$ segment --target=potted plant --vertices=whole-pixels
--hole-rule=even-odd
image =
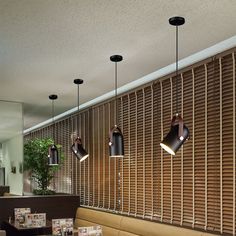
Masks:
[[[49,189],[49,187],[50,183],[53,178],[55,173],[60,167],[63,162],[64,158],[64,157],[61,151],[61,145],[56,145],[60,154],[60,161],[59,165],[55,166],[49,166],[48,163],[48,148],[53,144],[53,140],[50,138],[43,138],[41,139],[37,138],[32,140],[28,140],[24,145],[24,171],[29,171],[31,175],[31,178],[36,182],[38,187],[36,187],[38,188],[33,190],[33,193],[39,195],[43,195],[54,194],[55,192]]]

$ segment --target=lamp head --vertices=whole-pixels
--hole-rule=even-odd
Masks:
[[[181,117],[179,114],[176,114],[172,119],[170,131],[169,132],[160,144],[160,146],[170,154],[174,156],[179,149],[189,137],[189,131],[187,127],[185,126]]]
[[[168,153],[172,155],[176,155],[176,153],[179,149],[189,137],[189,131],[188,129],[184,124],[183,128],[183,132],[182,136],[179,137],[178,132],[179,134],[179,125],[174,125],[176,126],[171,126],[171,128],[169,132],[160,144],[162,148],[168,152]]]
[[[59,155],[58,150],[55,144],[53,144],[49,147],[48,152],[48,165],[51,166],[55,166],[59,164]]]
[[[114,157],[123,158],[124,156],[124,142],[123,135],[120,129],[116,124],[111,130],[110,132],[109,143],[109,151],[110,157]]]
[[[79,137],[77,137],[71,147],[71,150],[74,154],[80,161],[81,162],[85,160],[89,155],[83,147],[82,144],[81,138]]]

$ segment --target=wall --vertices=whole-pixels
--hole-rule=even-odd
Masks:
[[[22,175],[19,171],[19,164],[22,163],[23,159],[23,116],[22,103],[16,102],[5,101],[1,100],[0,103],[0,141],[1,145],[0,146],[0,159],[2,167],[5,167],[5,175],[6,179],[5,184],[10,186],[10,191],[15,194],[22,194],[23,183],[22,180]],[[16,173],[14,174],[11,172],[14,165]]]
[[[23,191],[23,174],[19,172],[20,168],[19,167],[23,160],[23,137],[22,135],[18,135],[2,143],[3,161],[3,165],[6,169],[5,168],[6,178],[6,182],[5,184],[10,186],[10,192],[13,194],[22,195]],[[12,173],[12,166],[16,167],[16,173]]]
[[[119,96],[119,124],[123,132],[125,148],[125,157],[121,159],[109,158],[108,151],[108,137],[110,128],[114,125],[114,100],[109,100],[66,118],[56,123],[56,142],[62,144],[66,157],[66,162],[55,178],[55,186],[57,190],[64,189],[80,195],[82,205],[118,212],[122,214],[154,221],[177,225],[198,230],[212,231],[216,233],[235,235],[236,231],[236,128],[236,119],[235,48],[180,71],[178,79],[172,74],[125,94]],[[170,121],[176,110],[180,111],[183,118],[190,131],[190,138],[174,157],[160,149],[160,142],[170,129]],[[82,141],[89,154],[89,158],[81,163],[71,154],[70,147],[73,142],[70,137],[76,130],[82,138]],[[44,137],[49,136],[53,127],[47,126],[30,134],[25,138]],[[176,94],[179,98],[179,105],[177,109]]]

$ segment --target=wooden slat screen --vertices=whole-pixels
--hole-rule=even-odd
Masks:
[[[221,145],[222,153],[222,197],[223,207],[222,205],[223,220],[222,231],[227,233],[231,233],[232,229],[233,209],[232,204],[235,199],[233,199],[233,190],[235,186],[233,186],[233,179],[236,177],[233,177],[233,170],[236,166],[233,166],[233,134],[233,125],[232,127],[233,119],[233,108],[232,104],[233,98],[233,72],[232,55],[228,55],[220,60],[221,64],[220,72],[221,72],[222,105],[222,141]]]
[[[115,123],[114,110],[115,106],[114,99],[90,108],[56,123],[56,141],[62,144],[66,159],[62,168],[57,174],[53,188],[60,192],[80,194],[81,204],[85,206],[113,211],[126,215],[202,230],[231,235],[235,235],[236,188],[235,169],[236,123],[235,118],[236,114],[235,101],[236,92],[235,77],[235,48],[181,71],[178,80],[178,91],[176,88],[176,79],[175,75],[163,78],[119,97],[118,105],[119,109],[119,124],[123,131],[125,143],[125,157],[121,159],[109,158],[108,149],[108,138],[110,129]],[[190,131],[190,138],[178,152],[176,156],[171,156],[161,149],[159,144],[170,128],[170,121],[176,110],[176,95],[177,91],[179,100],[178,109]],[[78,130],[84,145],[89,153],[89,158],[81,163],[70,153],[70,145],[72,144],[71,135]],[[48,137],[52,136],[52,127],[48,126],[24,136],[25,138]]]

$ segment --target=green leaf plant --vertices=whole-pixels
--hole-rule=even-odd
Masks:
[[[39,195],[44,195],[53,194],[56,192],[49,189],[50,184],[52,179],[53,179],[56,172],[61,166],[62,165],[64,160],[64,156],[61,150],[62,146],[57,144],[56,147],[57,146],[60,158],[60,162],[59,165],[55,166],[49,166],[48,163],[48,153],[49,147],[53,144],[53,140],[50,138],[43,138],[41,139],[37,138],[32,140],[27,140],[24,145],[24,171],[29,171],[31,174],[31,178],[36,182],[38,187],[36,187],[38,188],[33,190],[33,193]]]

